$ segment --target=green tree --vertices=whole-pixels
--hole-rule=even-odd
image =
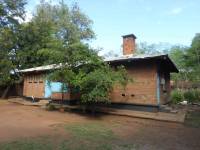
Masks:
[[[185,67],[185,58],[186,52],[188,48],[187,47],[177,46],[173,46],[171,49],[169,54],[171,59],[175,62],[177,67],[180,68],[180,69]]]
[[[57,39],[54,37],[55,31],[53,24],[49,21],[45,20],[43,21],[32,21],[21,25],[19,32],[17,32],[18,36],[18,49],[16,52],[16,63],[20,69],[29,68],[44,65],[53,63],[53,61],[48,57],[51,55],[55,55],[53,52],[58,48],[62,46],[62,42],[61,42]],[[46,53],[44,52],[48,52],[48,56]]]
[[[0,84],[3,85],[8,85],[12,84],[15,80],[11,74],[10,73],[11,70],[14,71],[16,66],[15,62],[14,64],[15,58],[15,53],[18,47],[17,46],[17,39],[16,32],[18,31],[19,27],[19,21],[23,19],[25,11],[24,10],[25,1],[23,0],[1,0],[0,3],[0,60]]]
[[[102,58],[98,56],[98,50],[92,49],[90,47],[86,42],[95,38],[95,36],[91,26],[92,26],[92,22],[80,9],[76,3],[71,6],[73,7],[68,7],[63,1],[56,5],[52,5],[51,3],[42,1],[36,8],[36,12],[30,22],[18,24],[13,29],[13,24],[6,24],[3,30],[1,30],[0,41],[1,58],[5,60],[0,62],[1,76],[2,74],[1,81],[5,84],[12,81],[9,71],[18,68],[27,68],[47,64],[60,64],[60,68],[52,71],[48,79],[60,81],[68,84],[73,89],[78,89],[81,93],[81,103],[93,104],[99,102],[109,102],[109,93],[112,89],[113,85],[118,82],[124,86],[128,79],[124,67],[116,68],[116,71],[112,70],[109,65],[104,62]],[[21,3],[20,8],[25,3]],[[19,15],[15,16],[19,18]],[[6,70],[6,73],[2,72]]]
[[[200,35],[198,32],[193,39],[192,42],[191,46],[188,50],[185,57],[186,57],[185,59],[187,70],[191,71],[190,72],[190,76],[189,76],[191,81],[198,82],[200,82]]]
[[[112,70],[109,65],[104,62],[102,58],[98,56],[98,51],[90,48],[86,41],[90,40],[94,38],[94,33],[92,30],[91,25],[92,21],[83,13],[80,10],[80,9],[76,3],[70,8],[62,2],[57,5],[52,5],[48,3],[43,3],[38,6],[37,13],[33,19],[33,21],[43,20],[42,16],[49,19],[43,19],[45,20],[49,20],[53,23],[55,31],[53,35],[57,39],[63,43],[54,49],[47,49],[39,51],[41,55],[45,55],[50,60],[57,64],[61,64],[60,68],[52,71],[49,77],[50,80],[54,80],[61,81],[68,84],[71,88],[71,90],[78,89],[81,94],[81,104],[93,104],[101,102],[109,102],[109,93],[112,89],[114,83],[120,82],[123,86],[125,84],[128,78],[127,78],[125,70],[123,67],[115,69],[116,71]]]
[[[19,32],[18,33],[18,45],[17,58],[16,60],[19,65],[21,69],[26,68],[38,66],[55,63],[65,63],[65,49],[68,47],[73,47],[74,43],[84,42],[94,37],[94,33],[91,28],[92,21],[85,15],[81,12],[77,4],[74,4],[70,9],[63,1],[57,5],[53,5],[48,2],[42,1],[36,8],[36,12],[34,16],[30,22],[22,24]]]
[[[173,73],[172,76],[172,80],[176,81],[176,82],[180,80],[189,80],[189,73],[186,67],[186,63],[185,59],[186,53],[188,49],[187,47],[179,46],[173,46],[170,51],[169,55],[170,57],[178,68],[180,72],[177,74],[178,73]]]
[[[24,19],[25,11],[24,7],[26,3],[26,1],[24,0],[1,0],[0,3],[0,28],[15,26],[19,24],[19,19]]]
[[[200,80],[200,34],[197,33],[193,39],[190,47],[182,47],[178,46],[172,47],[172,49],[170,51],[170,56],[172,59],[176,64],[179,69],[180,73],[178,74],[172,74],[172,79],[176,81],[186,81],[199,82]]]
[[[136,48],[136,53],[139,54],[155,55],[158,54],[168,53],[170,48],[171,48],[171,45],[169,43],[165,43],[159,42],[161,43],[156,43],[150,44],[146,42],[142,42],[138,44]]]

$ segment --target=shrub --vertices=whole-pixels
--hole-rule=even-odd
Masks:
[[[200,100],[200,91],[196,89],[191,89],[193,90],[189,90],[184,93],[184,96],[185,100],[186,100],[190,103],[199,102]]]
[[[50,104],[48,106],[47,104],[46,110],[51,111],[55,110],[56,109],[54,105]]]
[[[192,90],[188,90],[184,92],[184,99],[190,103],[194,101],[195,97],[194,99],[194,94]]]
[[[184,100],[183,93],[183,91],[179,90],[175,90],[171,92],[170,98],[173,104],[176,104]]]
[[[200,90],[198,89],[194,91],[195,102],[200,102]]]

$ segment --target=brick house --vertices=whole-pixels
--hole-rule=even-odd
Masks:
[[[159,106],[168,102],[169,101],[170,87],[170,72],[179,72],[175,65],[170,58],[166,55],[146,55],[136,54],[135,43],[136,35],[131,34],[129,35],[123,36],[123,54],[121,57],[106,59],[104,60],[114,68],[120,65],[124,65],[128,72],[129,76],[133,78],[133,82],[128,83],[125,89],[118,85],[114,86],[113,90],[110,95],[111,102],[114,104],[126,104]],[[41,99],[47,98],[48,99],[55,99],[74,100],[79,98],[80,94],[73,94],[66,86],[64,89],[64,94],[61,93],[62,83],[58,82],[50,82],[45,79],[45,75],[47,74],[50,69],[59,68],[59,65],[48,65],[39,67],[26,69],[21,71],[24,75],[23,96],[28,97],[33,97]]]

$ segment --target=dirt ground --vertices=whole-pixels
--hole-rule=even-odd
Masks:
[[[63,113],[56,111],[47,111],[37,107],[31,106],[26,106],[5,102],[0,102],[0,143],[8,142],[25,138],[32,138],[42,136],[69,137],[71,136],[68,133],[64,132],[62,125],[77,123],[79,124],[90,123],[94,122],[104,124],[110,127],[116,136],[121,138],[118,142],[134,143],[132,144],[140,145],[138,149],[145,150],[200,150],[200,128],[195,128],[183,125],[184,124],[165,122],[157,121],[145,119],[132,118],[128,117],[109,115],[104,115],[93,117],[86,115],[74,113],[67,112]]]

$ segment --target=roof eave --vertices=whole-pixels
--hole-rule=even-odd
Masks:
[[[168,55],[167,53],[166,55],[167,57],[171,64],[172,64],[173,68],[171,71],[173,73],[174,72],[175,73],[179,73],[179,72],[178,68]]]

